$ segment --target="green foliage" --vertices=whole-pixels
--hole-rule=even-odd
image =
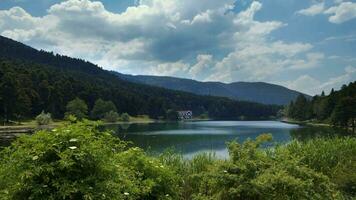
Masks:
[[[319,138],[304,142],[293,141],[289,144],[268,149],[260,148],[273,139],[270,134],[264,134],[253,140],[248,140],[241,144],[234,142],[228,143],[229,159],[223,160],[217,159],[214,154],[205,153],[199,154],[188,160],[173,151],[167,151],[157,157],[151,157],[139,148],[129,148],[126,143],[114,137],[108,132],[102,132],[98,130],[99,123],[84,121],[47,131],[40,131],[31,136],[22,136],[9,147],[0,152],[0,199],[133,199],[189,199],[202,200],[275,199],[279,200],[290,199],[342,199],[355,197],[355,170],[356,138],[349,137],[324,139]]]
[[[301,121],[310,120],[314,120],[323,121],[341,127],[351,127],[355,130],[356,122],[356,82],[351,82],[348,86],[344,85],[340,91],[335,92],[334,89],[327,97],[323,92],[321,96],[315,96],[312,100],[308,100],[303,96],[299,96],[295,102],[291,102],[285,109],[284,112],[287,117]]]
[[[177,111],[176,111],[172,109],[168,109],[166,112],[166,119],[172,121],[177,121],[178,119],[178,115]]]
[[[112,112],[110,111],[117,112],[117,109],[115,105],[112,101],[105,101],[101,99],[98,99],[95,103],[93,108],[91,112],[91,117],[94,119],[103,119],[107,113]]]
[[[356,163],[356,139],[349,137],[343,137],[341,138],[334,138],[324,139],[318,138],[304,142],[299,142],[295,141],[288,145],[287,148],[290,153],[295,156],[301,158],[301,162],[305,164],[311,168],[328,176],[332,182],[334,182],[338,187],[341,190],[347,194],[356,195],[356,177],[354,172]]]
[[[89,123],[85,122],[71,125],[49,131],[41,131],[31,136],[22,136],[9,147],[0,152],[0,199],[119,199],[176,199],[178,189],[177,176],[157,159],[148,156],[139,148],[128,149],[125,143],[113,137],[107,132],[101,132],[97,130],[98,123]]]
[[[39,125],[46,125],[50,124],[51,120],[52,122],[51,114],[49,113],[45,113],[43,110],[36,118],[36,123]]]
[[[355,127],[356,115],[356,97],[350,98],[352,97],[347,97],[340,99],[336,105],[331,117],[331,120],[333,124],[342,126],[347,127],[350,123],[352,127]]]
[[[122,121],[127,122],[128,122],[130,121],[130,117],[128,113],[124,113],[120,115],[122,116],[120,117]]]
[[[117,122],[119,118],[119,114],[117,112],[113,111],[108,111],[110,112],[105,113],[103,120],[107,122],[112,122],[110,123]]]
[[[79,119],[82,119],[87,117],[88,109],[88,107],[86,103],[82,100],[78,98],[75,98],[75,99],[69,102],[68,103],[66,107],[67,113],[66,111],[66,116],[71,115],[72,115]]]

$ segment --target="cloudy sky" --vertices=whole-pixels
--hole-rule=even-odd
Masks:
[[[323,90],[328,91],[332,88],[338,89],[342,84],[356,80],[356,0],[262,0],[258,1],[242,0],[69,0],[0,0],[0,34],[25,43],[34,47],[91,61],[107,69],[132,74],[164,75],[190,78],[203,81],[219,81],[223,82],[246,81],[261,81],[278,84],[310,94],[317,94]]]

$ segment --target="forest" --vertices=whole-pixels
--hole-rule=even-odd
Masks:
[[[265,105],[249,102],[232,100],[227,98],[208,96],[200,96],[185,92],[181,92],[145,85],[137,84],[122,80],[108,71],[104,70],[93,64],[82,60],[54,54],[49,52],[39,51],[7,38],[0,37],[0,78],[0,117],[6,120],[33,118],[43,111],[50,113],[57,119],[62,119],[66,111],[66,107],[69,102],[77,98],[81,99],[87,104],[89,111],[93,108],[96,101],[100,99],[113,102],[117,109],[117,113],[127,113],[133,116],[140,115],[149,115],[153,120],[165,116],[168,110],[192,110],[195,115],[208,114],[211,119],[266,119],[276,115],[281,106]]]
[[[323,91],[321,95],[315,95],[312,99],[308,99],[301,95],[297,97],[296,101],[293,101],[285,108],[284,113],[287,117],[293,119],[301,121],[305,121],[309,120],[318,122],[322,122],[342,127],[350,127],[355,129],[356,117],[356,81],[342,86],[341,90],[335,92],[333,88],[328,96]]]

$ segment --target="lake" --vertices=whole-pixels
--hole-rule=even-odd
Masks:
[[[289,124],[276,121],[196,121],[194,122],[157,123],[143,124],[129,124],[111,125],[106,128],[114,131],[115,135],[124,140],[132,141],[134,145],[140,147],[153,153],[160,153],[169,148],[174,148],[174,150],[180,152],[186,157],[191,157],[196,154],[202,152],[214,152],[219,158],[228,158],[228,152],[225,143],[235,140],[241,142],[249,138],[253,139],[263,133],[271,133],[273,136],[273,143],[286,143],[292,139],[298,137],[298,132],[305,129],[298,125]],[[320,131],[319,127],[315,132]]]
[[[153,154],[157,154],[172,148],[176,151],[182,153],[184,157],[189,158],[198,153],[203,152],[214,152],[218,158],[228,158],[228,153],[225,143],[235,140],[242,142],[249,138],[253,139],[263,133],[271,133],[273,137],[274,141],[266,146],[274,145],[278,143],[287,143],[293,139],[302,140],[308,140],[315,137],[335,135],[348,135],[344,130],[327,127],[314,127],[310,126],[306,127],[275,121],[188,121],[184,122],[137,124],[130,123],[105,126],[105,128],[113,131],[114,135],[124,140],[132,142],[132,145],[140,147],[148,151]],[[10,144],[12,139],[10,139],[0,137],[0,149]]]

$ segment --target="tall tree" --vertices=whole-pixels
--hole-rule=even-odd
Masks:
[[[66,115],[73,115],[79,119],[82,119],[87,117],[88,109],[88,107],[86,103],[82,100],[78,98],[75,98],[75,99],[69,102],[66,107],[67,110]]]
[[[105,115],[111,111],[116,112],[117,112],[117,109],[115,105],[112,101],[105,101],[101,99],[98,99],[95,103],[93,108],[91,112],[91,117],[94,119],[100,119],[104,118]]]

